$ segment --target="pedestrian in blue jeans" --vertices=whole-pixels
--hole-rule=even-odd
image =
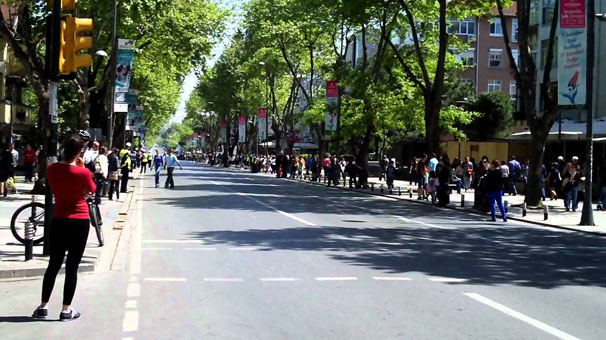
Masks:
[[[581,175],[580,168],[576,165],[570,164],[572,163],[567,163],[562,174],[563,181],[562,182],[562,189],[565,194],[564,202],[566,211],[576,211],[578,207],[578,193],[581,188],[580,183]]]
[[[153,160],[153,164],[155,168],[155,187],[157,188],[159,187],[160,175],[161,171],[163,167],[164,160],[162,156],[161,157],[160,152],[157,148],[156,151],[156,155],[155,155]]]
[[[488,221],[496,222],[496,205],[498,205],[500,211],[504,222],[507,222],[507,216],[503,202],[503,181],[508,179],[503,177],[500,168],[501,164],[496,160],[494,160],[490,169],[486,175],[481,180],[481,184],[487,194],[489,204],[491,213],[491,219]]]

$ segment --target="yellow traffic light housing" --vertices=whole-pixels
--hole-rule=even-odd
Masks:
[[[78,0],[61,0],[61,6],[63,10],[67,10],[72,11],[70,10],[75,10]],[[49,8],[53,8],[54,4],[54,0],[48,0],[48,2]]]
[[[65,75],[75,72],[80,68],[85,68],[90,66],[92,62],[92,56],[89,54],[78,54],[82,51],[93,47],[93,41],[92,37],[79,36],[82,33],[92,31],[94,27],[93,23],[93,19],[77,18],[66,14],[64,23],[66,28],[62,32],[64,36],[61,50],[60,65],[60,73]],[[61,64],[63,61],[63,66],[61,69]]]

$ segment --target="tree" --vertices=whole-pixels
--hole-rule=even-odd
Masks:
[[[549,132],[555,121],[558,112],[557,93],[557,87],[551,83],[551,73],[553,65],[556,35],[559,15],[558,14],[559,0],[555,1],[554,9],[548,41],[547,55],[543,69],[543,78],[540,84],[540,95],[545,108],[542,112],[537,110],[536,104],[537,65],[531,53],[536,43],[531,23],[531,0],[517,0],[517,7],[519,59],[519,64],[515,59],[510,44],[509,34],[503,35],[510,64],[515,76],[522,108],[525,113],[531,135],[530,148],[531,152],[528,185],[525,197],[527,204],[531,206],[542,206],[541,193],[541,168],[543,164],[545,147]],[[504,6],[509,4],[502,0],[496,0],[497,6],[503,32],[509,32],[504,12]]]
[[[470,101],[468,109],[481,114],[471,125],[467,126],[465,130],[467,135],[474,141],[489,141],[489,140],[506,138],[511,132],[513,124],[513,107],[511,99],[508,94],[500,91],[486,93],[482,93]]]

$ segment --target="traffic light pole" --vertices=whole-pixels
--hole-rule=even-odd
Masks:
[[[48,141],[47,156],[47,166],[53,163],[57,162],[57,136],[58,114],[58,95],[60,34],[61,18],[61,1],[54,1],[50,20],[46,23],[51,25],[49,30],[51,41],[47,43],[47,52],[51,56],[46,60],[50,62],[47,68],[50,82],[49,87],[49,105],[50,137]],[[53,210],[53,196],[47,177],[45,192],[45,217],[44,234],[43,255],[48,256],[50,253],[50,238],[51,218]]]
[[[592,203],[593,187],[593,140],[594,92],[594,79],[595,47],[595,24],[596,20],[595,9],[595,1],[587,1],[587,75],[586,79],[587,83],[587,94],[586,107],[587,115],[586,138],[586,156],[585,169],[586,175],[583,207],[580,225],[587,226],[595,226]]]

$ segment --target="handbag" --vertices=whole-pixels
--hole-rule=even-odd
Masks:
[[[118,181],[119,179],[119,172],[117,171],[113,171],[109,173],[109,180],[114,181]]]

